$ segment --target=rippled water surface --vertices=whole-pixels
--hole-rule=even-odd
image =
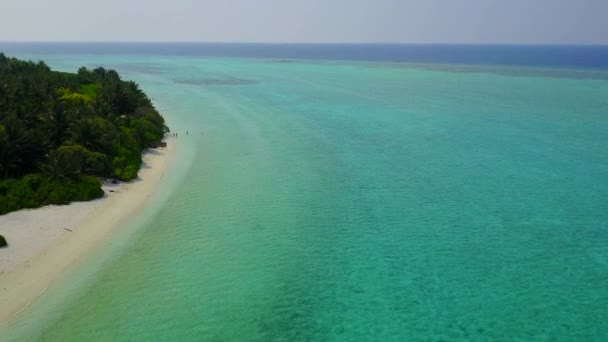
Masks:
[[[161,56],[52,55],[48,63],[62,70],[75,70],[78,65],[109,65],[140,84],[155,99],[179,137],[176,162],[157,202],[112,245],[98,252],[15,323],[11,334],[21,340],[65,341],[118,340],[228,341],[233,340],[283,341],[550,340],[608,340],[608,82],[601,72],[570,72],[535,69],[516,70],[409,66],[401,68],[389,63],[278,61]]]

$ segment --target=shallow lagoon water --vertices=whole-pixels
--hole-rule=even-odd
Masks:
[[[11,339],[51,341],[111,340],[244,340],[275,341],[376,340],[608,340],[608,82],[601,71],[577,70],[572,78],[564,70],[491,68],[401,65],[395,63],[297,60],[289,63],[258,59],[73,54],[26,57],[43,58],[57,69],[74,70],[81,64],[110,66],[138,82],[155,100],[179,138],[176,162],[154,203],[109,244],[98,251],[40,300],[6,333]]]

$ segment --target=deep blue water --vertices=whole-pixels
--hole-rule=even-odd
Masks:
[[[533,66],[569,68],[608,68],[608,46],[565,46],[545,45],[541,46],[521,45],[472,45],[370,44],[275,44],[231,43],[18,43],[0,42],[0,51],[17,54],[106,54],[110,55],[123,54],[180,56],[235,57],[293,59],[379,61],[442,64],[491,65]]]

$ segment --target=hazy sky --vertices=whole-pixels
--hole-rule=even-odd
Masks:
[[[554,43],[608,44],[608,0],[282,0],[45,0],[0,0],[0,41],[195,41],[264,42],[395,42],[418,43]]]

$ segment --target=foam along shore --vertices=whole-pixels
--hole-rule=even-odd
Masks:
[[[23,210],[0,216],[0,234],[6,237],[9,247],[0,249],[0,326],[6,325],[33,303],[46,289],[59,279],[81,258],[91,251],[107,238],[127,220],[140,212],[156,189],[174,158],[175,150],[174,140],[168,139],[166,148],[147,150],[143,156],[143,164],[137,180],[126,183],[113,184],[109,181],[104,183],[103,187],[106,194],[103,199],[87,202],[79,202],[64,206],[51,206],[30,210]]]

